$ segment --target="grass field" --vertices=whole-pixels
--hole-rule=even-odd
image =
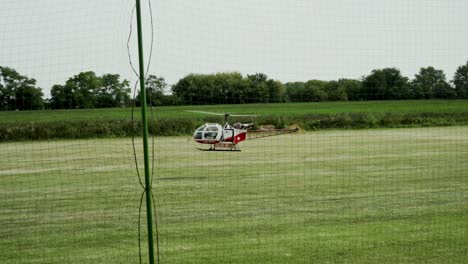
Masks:
[[[154,179],[158,218],[161,263],[468,263],[468,126],[430,128],[353,130],[332,130],[274,137],[245,142],[241,146],[243,152],[201,152],[185,137],[164,137],[156,139],[156,169]],[[130,138],[0,143],[0,263],[138,263],[138,243],[137,239],[138,207],[141,191],[134,169]]]
[[[358,113],[420,113],[424,112],[443,113],[451,113],[458,112],[468,113],[468,100],[418,100],[416,101],[407,100],[403,101],[374,101],[352,102],[329,102],[307,103],[262,104],[220,105],[184,106],[164,107],[154,107],[154,113],[160,118],[167,118],[200,117],[199,114],[187,112],[184,110],[200,110],[224,113],[225,112],[243,114],[294,116],[298,115],[317,114]],[[76,121],[85,120],[129,119],[131,114],[131,108],[111,108],[109,109],[91,109],[69,110],[35,111],[25,111],[11,112],[0,111],[0,123],[31,122],[64,121],[68,121],[72,119]],[[140,117],[139,108],[135,108],[135,116]]]

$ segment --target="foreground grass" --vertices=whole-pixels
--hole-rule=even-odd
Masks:
[[[182,106],[160,107],[155,107],[152,112],[159,118],[171,118],[200,117],[199,114],[187,112],[184,110],[192,110],[209,111],[223,113],[225,112],[243,114],[254,114],[266,116],[292,116],[312,114],[366,113],[424,113],[428,112],[435,113],[468,113],[468,100],[403,100],[399,101],[373,101],[351,102],[332,102],[298,103],[262,104],[221,105]],[[68,121],[73,120],[77,121],[130,119],[131,115],[131,108],[110,108],[108,109],[89,109],[67,110],[29,111],[0,111],[0,124],[5,123],[30,122],[47,122]],[[135,107],[135,115],[137,119],[141,116],[139,109]]]
[[[200,152],[184,137],[157,138],[155,143],[157,156],[154,182],[158,219],[161,263],[449,263],[468,263],[468,127],[431,128],[325,131],[268,138],[242,143],[242,152]],[[130,139],[102,139],[0,144],[0,263],[138,263],[137,220],[141,190],[133,168]]]

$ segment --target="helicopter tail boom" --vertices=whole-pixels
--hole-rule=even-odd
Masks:
[[[261,138],[275,136],[286,134],[295,133],[299,131],[299,128],[294,128],[296,129],[266,129],[252,130],[248,130],[247,137],[248,140]]]

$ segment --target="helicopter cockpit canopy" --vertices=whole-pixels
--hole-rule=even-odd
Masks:
[[[193,136],[196,141],[200,142],[205,141],[210,142],[219,141],[221,138],[222,133],[222,129],[221,125],[217,124],[210,124],[208,123],[196,129]]]

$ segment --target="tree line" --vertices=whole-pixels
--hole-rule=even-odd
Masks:
[[[285,83],[269,78],[266,74],[260,73],[244,76],[240,73],[190,74],[179,80],[176,84],[169,86],[163,77],[152,75],[146,77],[147,100],[148,104],[157,106],[162,105],[224,104],[296,102],[345,101],[371,100],[433,99],[438,98],[443,99],[468,98],[468,60],[467,63],[458,67],[452,80],[448,81],[443,71],[430,66],[422,69],[411,80],[395,68],[388,68],[373,70],[370,74],[359,79],[340,79],[335,81],[311,80],[304,82],[289,82]],[[35,79],[22,75],[12,68],[0,66],[0,110],[74,109],[93,108],[126,107],[133,105],[141,105],[139,92],[132,100],[130,81],[121,78],[119,74],[104,74],[99,76],[93,71],[82,72],[70,78],[63,84],[52,85],[50,98],[44,99],[44,94]]]
[[[359,80],[347,79],[341,79],[337,81],[327,81],[313,80],[306,82],[300,82],[286,83],[286,95],[290,101],[299,101],[303,102],[316,101],[342,101],[373,100],[390,100],[413,99],[433,99],[437,98],[442,99],[467,98],[468,86],[467,80],[468,61],[466,65],[460,66],[457,71],[454,78],[453,85],[448,82],[445,75],[442,70],[438,70],[432,67],[421,68],[418,74],[411,80],[403,76],[399,70],[395,68],[389,68],[374,70],[368,75]]]

